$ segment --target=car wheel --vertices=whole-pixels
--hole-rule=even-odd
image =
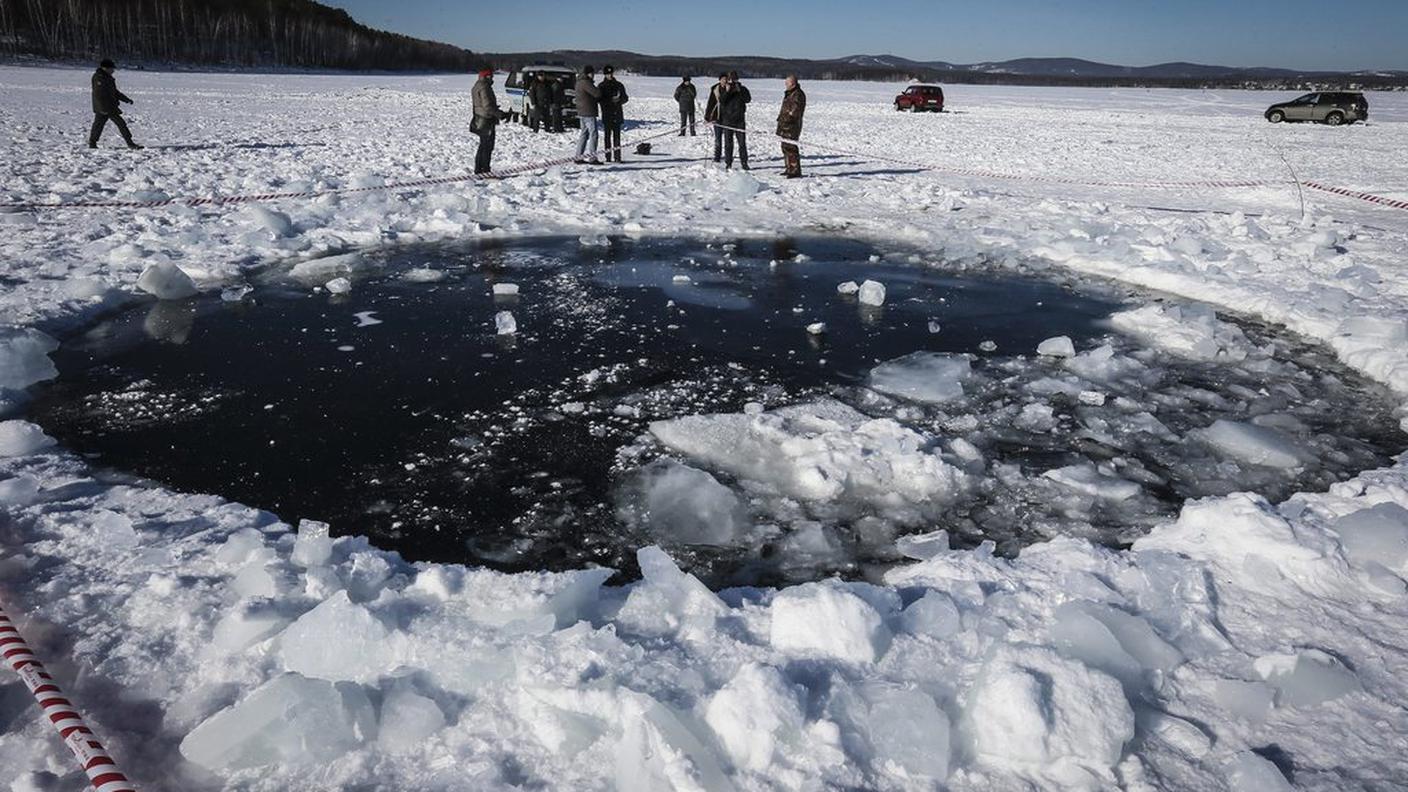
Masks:
[[[1344,122],[1344,115],[1340,112],[1332,112],[1325,118],[1325,123],[1331,126],[1341,126]]]
[[[1281,111],[1277,110],[1271,112],[1267,115],[1267,119],[1272,123],[1282,123],[1285,119],[1285,114]]]
[[[899,102],[895,102],[894,107],[895,111],[898,112],[902,111],[903,108],[901,106]]]
[[[914,113],[918,113],[922,111],[922,107],[917,104],[912,104],[910,107],[910,111]]]

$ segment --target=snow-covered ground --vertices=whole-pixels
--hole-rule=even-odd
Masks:
[[[1400,465],[1276,505],[1246,494],[1195,502],[1122,553],[1063,538],[1026,548],[1016,560],[948,550],[942,536],[901,540],[916,563],[891,571],[882,585],[821,582],[784,589],[710,592],[655,549],[641,550],[641,584],[603,587],[604,571],[517,575],[404,562],[352,537],[334,540],[220,498],[143,486],[91,467],[23,422],[0,423],[0,598],[135,778],[147,789],[1100,789],[1395,790],[1408,778],[1408,467]],[[130,297],[149,264],[174,263],[209,290],[273,266],[372,246],[473,236],[834,232],[904,241],[944,259],[1047,263],[1183,295],[1288,327],[1327,344],[1347,364],[1408,397],[1408,213],[1322,194],[1294,189],[1104,189],[1011,180],[956,179],[845,155],[807,158],[808,179],[782,182],[775,146],[755,138],[755,178],[717,170],[702,138],[660,140],[655,155],[612,168],[555,170],[505,181],[222,210],[78,211],[0,213],[0,410],[23,414],[22,388],[49,376],[50,339]],[[7,168],[0,201],[196,196],[371,184],[464,172],[472,158],[466,78],[119,73],[143,152],[86,149],[87,73],[79,70],[0,68],[0,145]],[[1233,92],[950,88],[950,115],[898,115],[889,108],[896,86],[810,83],[806,139],[945,166],[1094,181],[1286,179],[1288,166],[1302,179],[1408,199],[1408,95],[1370,95],[1373,123],[1346,128],[1267,125],[1259,113],[1275,96]],[[78,788],[72,761],[18,681],[0,675],[0,761],[15,789]],[[635,137],[673,124],[672,80],[628,79]],[[508,165],[562,156],[571,139],[504,128],[496,161]],[[757,81],[752,125],[769,129],[781,87]],[[1217,339],[1176,321],[1163,330],[1171,350],[1196,349]],[[1225,430],[1219,442],[1258,445]]]

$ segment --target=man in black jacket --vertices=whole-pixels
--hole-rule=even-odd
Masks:
[[[681,83],[674,92],[674,98],[678,104],[681,121],[679,136],[686,136],[686,124],[689,136],[695,136],[695,112],[697,93],[696,87],[692,84],[690,76],[686,75],[682,79]]]
[[[551,93],[550,116],[551,122],[550,131],[560,133],[565,131],[564,118],[564,108],[566,104],[566,79],[559,74],[550,80]]]
[[[530,128],[535,133],[539,131],[540,126],[545,127],[549,132],[553,131],[552,122],[549,114],[553,98],[553,91],[552,86],[548,81],[546,74],[540,72],[533,79],[526,91],[531,105],[530,120]]]
[[[90,132],[88,143],[89,148],[96,148],[99,139],[108,121],[111,120],[117,127],[129,149],[140,149],[144,147],[134,142],[130,131],[122,116],[119,103],[134,103],[131,99],[117,89],[113,73],[116,67],[113,61],[104,59],[91,78],[92,94],[92,106],[95,116]]]
[[[603,79],[599,86],[601,92],[600,105],[602,121],[605,131],[605,149],[607,161],[622,162],[621,132],[624,120],[623,105],[630,100],[623,84],[614,78],[614,67],[608,64],[603,71]]]
[[[731,71],[728,76],[727,83],[720,93],[718,112],[718,124],[729,129],[724,129],[724,159],[726,168],[731,169],[733,161],[735,140],[738,147],[740,163],[743,170],[749,170],[745,128],[747,103],[751,102],[751,94],[747,88],[740,83],[736,71]]]

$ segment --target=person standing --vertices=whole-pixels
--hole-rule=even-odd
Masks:
[[[789,179],[801,177],[800,152],[798,146],[787,141],[797,141],[800,137],[806,104],[806,95],[800,87],[796,75],[788,75],[785,81],[785,92],[778,118],[776,132],[778,136],[784,139],[781,145],[785,163],[784,176]]]
[[[604,148],[607,161],[622,162],[621,133],[624,121],[623,105],[629,101],[629,97],[623,84],[614,78],[614,66],[606,65],[603,71],[604,76],[599,88],[601,93],[600,104],[601,117],[605,132]]]
[[[575,85],[575,102],[578,119],[580,123],[580,131],[576,155],[576,164],[603,164],[598,156],[599,137],[600,125],[598,116],[601,91],[594,81],[594,69],[589,65],[584,67]],[[584,159],[590,148],[590,160]]]
[[[540,126],[545,127],[547,131],[552,132],[552,121],[549,115],[553,100],[553,90],[544,73],[539,72],[533,80],[527,93],[532,105],[530,116],[530,128],[535,133],[539,132]]]
[[[720,96],[726,85],[728,77],[727,72],[719,75],[718,82],[712,87],[706,105],[704,120],[713,126],[714,140],[714,151],[713,162],[721,162],[724,130],[718,125],[719,119],[718,112]]]
[[[692,84],[690,76],[686,75],[682,79],[681,83],[674,92],[674,98],[677,102],[680,114],[680,129],[679,136],[686,136],[686,123],[688,127],[689,136],[695,136],[695,116],[697,93],[696,87]]]
[[[551,123],[551,132],[560,133],[565,131],[563,111],[566,103],[565,94],[565,86],[566,78],[559,75],[550,79],[551,95],[550,113]]]
[[[95,149],[106,124],[110,121],[114,123],[129,149],[140,149],[145,148],[135,142],[121,112],[120,103],[132,104],[133,100],[118,90],[113,75],[116,69],[115,63],[109,59],[103,59],[91,78],[92,96],[92,108],[95,116],[90,131],[87,147]]]
[[[740,163],[743,170],[749,170],[746,136],[746,114],[747,104],[751,102],[751,94],[747,88],[741,84],[736,71],[731,71],[728,76],[726,86],[720,95],[718,112],[720,125],[724,126],[724,159],[726,168],[731,169],[733,164],[735,141],[737,145]]]
[[[476,154],[475,175],[491,174],[491,160],[496,138],[497,126],[503,115],[499,107],[493,88],[493,69],[485,69],[479,72],[478,79],[472,90],[472,112],[471,131],[480,138]]]

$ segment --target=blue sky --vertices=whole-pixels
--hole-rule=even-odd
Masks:
[[[742,0],[699,0],[695,2],[592,2],[588,0],[535,0],[514,2],[471,0],[325,0],[373,26],[453,43],[479,51],[504,52],[555,49],[622,49],[653,54],[702,55],[738,54],[820,58],[859,54],[890,53],[910,58],[964,63],[1020,57],[1063,56],[1131,65],[1184,61],[1233,66],[1271,66],[1308,69],[1408,69],[1408,0],[967,0],[816,0],[809,2]]]

